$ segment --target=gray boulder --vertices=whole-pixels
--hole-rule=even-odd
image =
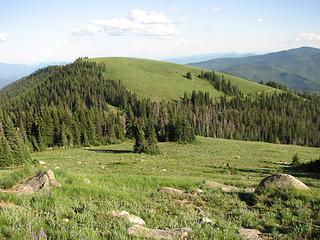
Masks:
[[[56,179],[51,169],[48,170],[40,173],[30,178],[24,183],[17,186],[13,189],[14,192],[23,193],[33,193],[43,189],[45,190],[49,190],[51,186],[52,187],[61,187],[61,185]]]
[[[282,190],[309,190],[309,187],[307,186],[299,180],[292,176],[288,174],[277,174],[265,178],[261,181],[256,190],[256,192],[259,192],[265,189]]]

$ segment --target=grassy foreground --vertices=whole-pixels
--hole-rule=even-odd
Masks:
[[[320,183],[316,176],[302,175],[298,178],[311,187],[312,191],[308,193],[295,192],[273,193],[259,196],[254,194],[236,193],[224,193],[218,190],[209,189],[203,186],[203,181],[207,179],[240,187],[245,186],[256,186],[263,177],[276,173],[283,172],[283,162],[291,162],[291,158],[296,152],[304,162],[320,157],[320,149],[274,144],[217,139],[198,137],[196,143],[189,145],[181,145],[173,143],[160,143],[161,154],[156,156],[143,155],[132,153],[132,142],[101,147],[69,149],[56,149],[33,154],[33,158],[45,162],[54,172],[58,181],[62,184],[62,188],[55,189],[50,193],[41,193],[29,196],[18,196],[6,193],[0,193],[0,200],[14,202],[22,207],[15,209],[0,209],[0,239],[31,239],[31,232],[39,232],[42,227],[50,239],[130,239],[127,234],[128,223],[112,218],[109,213],[112,210],[124,210],[141,217],[146,221],[148,227],[153,228],[189,227],[193,229],[192,239],[240,239],[238,228],[243,227],[259,229],[276,239],[317,239],[319,233],[320,217]],[[170,186],[191,192],[199,187],[205,191],[203,196],[176,197],[156,191],[162,186]],[[196,207],[203,209],[204,215],[214,221],[214,225],[200,225],[198,221],[200,217]],[[13,174],[14,170],[0,171],[0,185]],[[187,198],[189,204],[182,204],[177,201]]]
[[[190,93],[194,90],[198,91],[209,92],[211,97],[217,97],[223,94],[223,93],[216,90],[208,81],[197,77],[201,72],[200,68],[166,62],[142,59],[130,58],[113,57],[111,58],[101,58],[91,59],[99,63],[105,63],[106,67],[105,76],[106,79],[120,80],[130,90],[135,93],[141,98],[148,98],[158,100],[176,100],[184,96],[184,92]],[[238,86],[241,91],[247,94],[258,93],[264,91],[274,91],[274,89],[263,85],[234,76],[224,74],[231,83]],[[188,72],[191,72],[193,77],[191,81],[185,77]]]

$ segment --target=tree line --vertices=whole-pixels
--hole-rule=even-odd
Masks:
[[[316,95],[302,97],[290,92],[271,94],[262,93],[255,96],[244,96],[238,88],[222,77],[217,77],[214,72],[202,73],[202,77],[208,79],[227,95],[212,100],[208,93],[195,91],[190,94],[186,93],[180,101],[153,101],[149,99],[140,99],[133,93],[129,91],[118,81],[106,79],[103,74],[106,66],[78,58],[74,63],[60,67],[50,67],[43,69],[16,83],[0,93],[0,117],[0,148],[1,152],[0,161],[5,163],[8,155],[15,154],[17,146],[21,146],[21,157],[14,156],[21,161],[10,161],[4,165],[17,165],[22,164],[29,159],[27,148],[37,151],[56,146],[63,147],[84,146],[115,143],[127,138],[135,139],[134,151],[155,154],[159,152],[157,141],[173,141],[181,143],[188,143],[195,140],[195,135],[233,139],[261,141],[312,146],[320,146],[320,97]]]

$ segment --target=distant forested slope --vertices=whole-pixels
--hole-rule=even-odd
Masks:
[[[262,81],[277,81],[287,86],[292,89],[296,90],[314,92],[320,92],[320,49],[305,47],[261,55],[238,58],[227,58],[215,59],[203,62],[195,63],[191,63],[190,65],[224,72],[259,82]]]

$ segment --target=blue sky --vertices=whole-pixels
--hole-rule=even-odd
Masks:
[[[302,46],[320,47],[320,1],[314,0],[201,0],[194,1],[188,0],[143,0],[137,1],[79,0],[0,0],[0,62],[19,63],[34,63],[72,60],[80,56],[98,57],[103,56],[125,56],[154,58],[158,59],[198,54],[224,52],[266,52],[292,48]]]

